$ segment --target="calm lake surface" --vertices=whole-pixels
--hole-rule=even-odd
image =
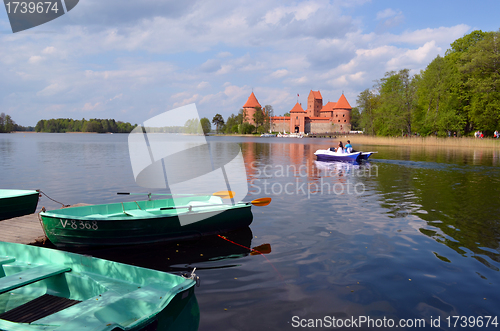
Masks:
[[[208,142],[222,152],[227,143],[240,143],[246,166],[250,192],[246,200],[269,196],[274,200],[267,207],[252,207],[254,219],[249,228],[225,234],[233,243],[214,236],[198,240],[165,244],[89,250],[82,253],[117,261],[170,272],[184,272],[196,267],[202,286],[195,289],[200,311],[200,330],[291,330],[301,322],[306,325],[309,319],[328,321],[364,317],[374,319],[393,319],[397,325],[401,319],[423,319],[427,329],[440,329],[429,324],[439,318],[442,330],[461,329],[460,323],[448,327],[446,318],[450,316],[484,316],[500,316],[500,150],[485,150],[360,145],[351,137],[355,150],[378,151],[370,162],[361,165],[316,162],[313,152],[336,145],[336,141],[324,139],[209,137]],[[66,204],[84,203],[95,204],[132,200],[127,196],[117,196],[115,192],[147,192],[135,184],[130,162],[126,135],[16,133],[0,135],[0,188],[40,189],[54,199]],[[38,204],[50,210],[61,206],[43,196]],[[246,247],[264,247],[265,255],[252,255]],[[467,321],[469,329],[497,329],[491,324],[486,328],[470,327]]]

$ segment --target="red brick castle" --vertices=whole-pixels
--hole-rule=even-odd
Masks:
[[[337,102],[329,102],[323,106],[323,100],[320,91],[313,91],[311,89],[308,98],[306,111],[298,101],[290,111],[290,116],[282,116],[284,117],[275,116],[271,117],[272,131],[304,133],[318,133],[349,132],[351,129],[351,112],[352,108],[343,93]],[[253,117],[257,107],[262,108],[253,92],[252,92],[247,101],[243,107],[246,113],[246,119],[249,123],[254,124]]]

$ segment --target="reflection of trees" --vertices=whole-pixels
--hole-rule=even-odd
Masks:
[[[404,217],[410,213],[426,221],[430,227],[420,229],[420,232],[446,245],[462,255],[467,256],[472,252],[473,257],[492,269],[499,270],[480,255],[486,256],[500,263],[499,246],[500,231],[498,202],[499,192],[498,183],[492,183],[490,175],[467,169],[438,169],[420,168],[388,164],[383,164],[379,169],[379,174],[377,180],[377,190],[384,196],[381,206],[389,210],[390,217]]]

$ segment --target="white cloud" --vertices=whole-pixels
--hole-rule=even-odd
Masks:
[[[45,49],[43,49],[42,53],[45,54],[51,54],[55,53],[56,49],[56,48],[52,46],[50,46],[46,47]]]
[[[196,102],[202,111],[214,112],[214,104],[224,117],[237,111],[245,102],[253,87],[259,101],[272,104],[275,109],[288,111],[295,102],[296,93],[305,94],[311,89],[329,90],[336,99],[338,91],[344,90],[356,93],[372,86],[374,80],[381,78],[386,71],[407,68],[414,70],[422,69],[438,54],[442,55],[451,42],[470,31],[470,25],[464,23],[431,28],[428,23],[416,24],[417,29],[404,26],[409,10],[379,7],[367,16],[357,15],[365,0],[347,2],[319,0],[288,2],[279,0],[222,2],[214,0],[187,0],[181,3],[147,1],[140,4],[115,0],[100,1],[88,0],[79,5],[79,11],[72,11],[72,21],[54,20],[54,24],[72,24],[59,27],[56,34],[0,34],[0,70],[4,76],[0,84],[0,107],[7,109],[21,109],[14,119],[21,124],[36,116],[32,112],[39,109],[75,110],[76,118],[79,111],[106,111],[108,117],[134,122],[142,121],[141,112],[149,112]],[[399,30],[368,29],[368,21],[385,29],[400,24]],[[54,98],[41,98],[58,95],[57,108]],[[92,11],[96,15],[85,15]]]
[[[43,57],[36,55],[32,56],[31,56],[28,61],[31,64],[37,64],[41,62],[42,60],[43,62]]]
[[[388,8],[382,11],[377,12],[376,17],[377,20],[385,19],[397,15],[397,12],[390,8]]]
[[[188,104],[194,103],[200,100],[200,98],[201,98],[199,94],[195,94],[178,102],[176,102],[173,104],[173,108],[177,108]]]
[[[287,74],[288,76],[288,70],[284,69],[280,69],[275,71],[271,74],[271,77],[276,78],[281,78],[286,76]]]
[[[197,86],[197,89],[206,89],[212,86],[211,85],[210,83],[206,81],[204,81],[200,82]]]
[[[47,97],[48,96],[53,96],[63,91],[64,91],[65,88],[57,83],[54,83],[46,87],[42,90],[36,93],[37,96]]]
[[[98,102],[97,102],[93,104],[91,103],[85,103],[85,104],[82,109],[84,111],[89,111],[94,110],[100,105],[102,104]]]
[[[218,58],[225,58],[230,57],[233,55],[229,52],[225,51],[226,52],[221,52],[218,54],[217,55]]]

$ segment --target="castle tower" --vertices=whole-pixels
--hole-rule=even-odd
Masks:
[[[312,91],[311,89],[309,96],[308,95],[307,110],[307,116],[310,117],[318,117],[320,116],[320,112],[323,107],[323,103],[322,96],[320,92],[321,91]]]
[[[351,127],[351,114],[352,108],[343,93],[333,108],[333,112],[332,123],[334,126],[336,132],[343,132],[350,131]]]
[[[307,115],[306,111],[304,111],[300,104],[297,102],[296,104],[290,112],[290,132],[300,133],[304,133],[305,131],[305,119]]]
[[[245,121],[253,125],[255,125],[254,116],[257,107],[262,108],[258,101],[253,92],[252,92],[247,101],[243,107],[246,113],[246,117]]]

